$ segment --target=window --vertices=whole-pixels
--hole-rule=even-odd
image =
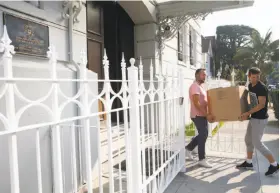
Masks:
[[[190,65],[195,65],[196,53],[196,33],[194,29],[190,26],[189,27],[189,55]]]
[[[25,2],[30,4],[38,8],[43,8],[41,6],[41,2],[38,0],[34,0],[32,1],[25,1]]]
[[[194,64],[193,57],[193,42],[192,33],[192,29],[193,28],[189,27],[189,53],[190,65],[193,65]]]
[[[177,47],[178,53],[178,59],[179,61],[183,61],[183,49],[184,45],[183,34],[183,30],[181,27],[178,31],[178,46],[177,44],[178,49]]]

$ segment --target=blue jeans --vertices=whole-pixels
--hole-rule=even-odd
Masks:
[[[195,125],[197,130],[198,130],[198,135],[192,139],[192,140],[186,147],[187,150],[192,151],[197,146],[198,146],[198,150],[199,160],[201,160],[205,159],[205,146],[208,135],[208,122],[206,118],[207,117],[201,117],[197,116],[194,118],[192,118],[192,122],[193,121]]]

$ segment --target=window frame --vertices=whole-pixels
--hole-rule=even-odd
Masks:
[[[178,61],[183,62],[184,62],[184,31],[182,26],[178,31],[177,34],[177,57]]]
[[[189,26],[189,32],[188,36],[189,40],[189,58],[190,66],[196,68],[197,64],[196,66],[196,55],[197,53],[196,54],[197,49],[196,51],[197,43],[197,33],[195,29],[190,25]]]
[[[192,38],[193,32],[192,27],[193,26],[189,25],[188,35],[189,43],[189,61],[191,66],[194,66],[193,53],[193,36]]]
[[[35,1],[36,0],[28,1],[24,0],[24,2],[29,4],[30,5],[35,7],[39,9],[44,9],[43,2],[39,0]],[[35,5],[31,2],[38,2],[38,5]]]

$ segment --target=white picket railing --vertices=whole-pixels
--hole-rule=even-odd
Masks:
[[[80,77],[76,79],[64,79],[58,78],[57,61],[57,54],[54,47],[50,46],[48,53],[49,63],[51,67],[51,78],[17,78],[13,76],[13,56],[15,52],[4,26],[4,32],[0,42],[1,60],[5,75],[1,79],[0,98],[5,97],[6,111],[0,112],[0,121],[5,129],[0,131],[0,137],[8,138],[10,171],[6,176],[10,176],[10,182],[4,187],[0,187],[1,192],[24,193],[25,187],[37,187],[33,192],[42,193],[47,185],[42,178],[45,177],[42,164],[42,155],[47,153],[41,149],[41,142],[40,134],[44,128],[50,128],[52,148],[50,155],[52,167],[46,169],[52,171],[54,193],[75,192],[107,192],[150,193],[163,192],[180,170],[184,168],[185,162],[184,139],[184,106],[181,99],[183,95],[183,74],[174,70],[171,77],[158,76],[156,80],[153,71],[153,64],[151,63],[149,80],[143,80],[143,66],[140,58],[139,69],[135,66],[135,58],[130,60],[131,65],[128,69],[128,81],[126,75],[126,63],[123,56],[121,64],[122,70],[122,80],[109,80],[109,61],[105,53],[103,61],[105,80],[88,79],[87,60],[86,52],[81,52],[81,59],[79,65]],[[23,179],[19,177],[23,172],[24,167],[19,167],[18,134],[29,131],[34,131],[36,163],[35,167],[37,179],[30,179],[31,184],[21,184]],[[50,84],[50,88],[45,88],[45,95],[37,99],[33,100],[24,95],[18,86],[18,82],[28,84],[28,82],[40,84],[46,83]],[[33,107],[41,108],[49,115],[43,122],[21,126],[20,121],[24,114]],[[79,110],[79,114],[64,118],[62,113],[68,104],[75,104]],[[77,84],[79,88],[74,95],[70,97],[65,94],[62,86],[65,82],[72,85]],[[96,93],[89,84],[103,83],[102,92]],[[121,88],[117,93],[111,88],[111,83],[121,83]],[[113,109],[112,105],[116,99],[121,100],[121,108]],[[100,100],[103,105],[104,111],[98,112],[97,104]],[[110,116],[116,113],[117,121],[113,126]],[[20,108],[16,107],[16,99],[26,104]],[[68,158],[71,160],[71,167],[65,169],[65,163]],[[100,121],[100,115],[106,115],[105,121]],[[70,187],[66,182],[69,177],[68,173],[71,177]],[[70,152],[70,157],[66,156],[66,147]],[[23,138],[24,142],[29,143],[29,138]],[[65,132],[71,132],[68,138]],[[46,104],[49,99],[51,103]],[[26,172],[24,177],[28,178]],[[119,121],[122,115],[123,120]],[[27,158],[23,156],[21,160]]]

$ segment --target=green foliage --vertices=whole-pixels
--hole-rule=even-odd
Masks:
[[[277,119],[279,119],[279,90],[272,90],[271,93],[271,97],[273,105],[274,112],[276,120]]]
[[[234,67],[240,69],[243,67],[239,65],[237,65],[237,61],[233,60],[233,57],[236,55],[237,49],[243,46],[247,45],[250,40],[250,37],[254,29],[248,26],[240,25],[227,25],[223,26],[218,26],[216,32],[217,38],[216,42],[217,46],[215,58],[216,70],[215,74],[217,74],[217,72],[220,68],[221,64],[224,72],[221,77],[229,80],[230,78],[230,72],[231,71],[227,72],[224,71],[225,65],[229,65],[230,69]]]
[[[274,82],[278,82],[279,80],[279,69],[276,69],[274,68],[270,75],[270,77]]]
[[[276,53],[279,48],[279,40],[271,41],[271,37],[272,33],[271,31],[268,31],[266,35],[263,38],[260,34],[260,33],[254,30],[251,35],[250,37],[250,41],[245,45],[238,48],[236,53],[233,59],[242,63],[246,68],[247,69],[252,67],[255,66],[261,69],[262,72],[261,79],[264,82],[266,82],[266,78],[273,70],[274,63],[273,60],[277,59],[277,55]]]
[[[279,48],[275,50],[271,58],[271,60],[275,62],[279,62]]]
[[[185,135],[188,136],[195,136],[195,126],[193,122],[185,126]]]

